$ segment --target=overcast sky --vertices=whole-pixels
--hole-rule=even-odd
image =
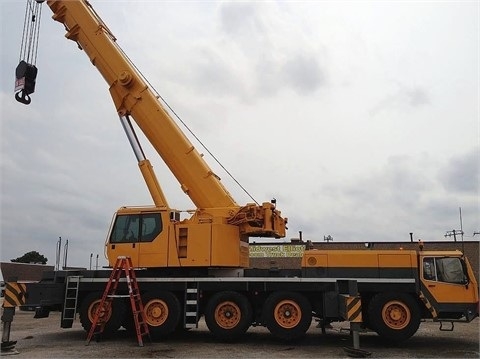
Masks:
[[[321,241],[329,234],[337,241],[409,241],[409,232],[425,241],[442,240],[447,230],[460,229],[459,210],[461,206],[466,240],[479,239],[480,223],[479,190],[479,1],[311,2],[246,2],[90,1],[117,38],[120,45],[160,94],[259,203],[277,198],[277,206],[289,220],[288,240],[302,231],[305,240]],[[68,265],[89,266],[90,253],[99,254],[102,266],[104,242],[113,213],[120,206],[152,203],[102,77],[73,42],[65,39],[63,26],[51,20],[51,10],[44,4],[37,64],[38,72],[36,89],[29,107],[14,101],[14,71],[18,63],[26,1],[1,1],[1,13],[1,261],[8,261],[34,249],[47,257],[49,264],[55,264],[55,246],[59,236],[69,240]],[[143,140],[144,149],[153,164],[171,206],[182,210],[194,207],[154,150]],[[251,201],[206,154],[206,159],[240,205]]]

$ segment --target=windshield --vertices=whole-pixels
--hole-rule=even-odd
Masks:
[[[467,283],[466,267],[461,258],[455,257],[432,257],[423,259],[423,275],[424,279],[428,280],[451,283],[463,284]]]
[[[148,214],[120,215],[117,216],[111,233],[110,240],[111,243],[134,242],[151,242],[159,235],[162,230],[162,224],[161,215],[158,213],[146,213]]]

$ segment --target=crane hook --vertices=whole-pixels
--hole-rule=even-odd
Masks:
[[[17,101],[27,105],[31,103],[31,99],[27,92],[23,89],[22,90],[18,92],[15,94],[15,98]]]
[[[35,88],[36,80],[37,73],[38,71],[35,65],[30,64],[22,60],[18,65],[15,72],[16,77],[15,86],[15,97],[17,101],[27,105],[31,103],[31,99],[29,95],[33,93]]]

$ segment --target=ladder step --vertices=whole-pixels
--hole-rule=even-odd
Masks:
[[[99,305],[102,310],[97,312],[92,323],[87,339],[87,344],[89,343],[92,337],[103,332],[105,324],[105,320],[99,315],[103,312],[105,312],[104,307],[105,303],[110,303],[107,307],[108,311],[112,310],[111,304],[114,298],[130,298],[133,319],[134,319],[138,342],[139,346],[143,346],[142,336],[149,333],[148,325],[144,321],[145,316],[144,315],[140,292],[136,278],[135,272],[130,257],[121,256],[123,257],[118,257],[106,286],[102,299]],[[115,294],[118,284],[121,279],[122,272],[125,274],[125,280],[128,286],[129,294]]]
[[[197,283],[186,283],[185,297],[184,316],[184,328],[189,329],[194,328],[198,328],[198,299],[199,291],[197,287],[196,289]]]
[[[127,294],[128,295],[121,295],[111,294],[106,296],[109,298],[128,298],[131,296]]]

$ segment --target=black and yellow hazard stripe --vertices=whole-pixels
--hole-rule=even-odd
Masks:
[[[438,316],[436,309],[433,306],[428,299],[429,298],[426,298],[422,291],[420,291],[419,296],[422,301],[431,314],[433,319],[436,319]]]
[[[3,307],[7,308],[8,307],[14,307],[24,305],[25,301],[26,285],[21,283],[11,282],[7,282],[5,285],[4,300]]]
[[[346,315],[348,321],[358,323],[362,322],[362,314],[361,299],[362,298],[358,297],[348,296],[350,297],[346,297]]]

